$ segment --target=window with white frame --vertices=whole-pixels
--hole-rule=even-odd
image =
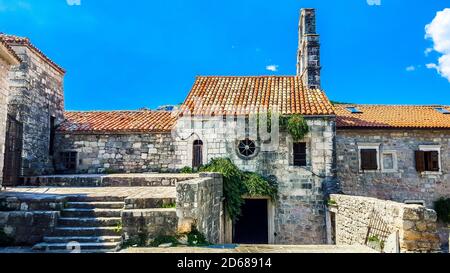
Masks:
[[[382,154],[381,158],[381,162],[382,170],[385,172],[394,172],[398,170],[397,159],[397,153],[394,151],[383,151]]]
[[[421,173],[430,172],[441,172],[441,145],[420,145],[419,150],[415,152],[416,166],[416,170]]]
[[[359,167],[360,171],[376,171],[381,169],[379,164],[380,160],[380,144],[370,143],[365,143],[363,144],[358,144],[359,162]]]

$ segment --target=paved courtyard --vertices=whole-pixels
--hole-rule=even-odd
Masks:
[[[284,245],[240,245],[232,248],[210,248],[187,247],[165,248],[131,248],[120,251],[122,253],[178,253],[182,254],[187,253],[264,253],[377,253],[377,252],[365,246],[346,246],[324,245],[294,245],[290,246]]]

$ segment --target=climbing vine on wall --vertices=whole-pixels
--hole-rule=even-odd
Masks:
[[[288,117],[286,121],[283,121],[283,123],[286,123],[286,127],[288,131],[291,135],[294,141],[298,141],[303,139],[309,132],[309,127],[306,121],[303,117],[303,116],[298,114],[294,114],[294,115]]]
[[[241,207],[244,203],[243,196],[247,195],[251,197],[260,196],[269,196],[274,200],[277,198],[278,188],[275,182],[269,180],[255,173],[241,171],[229,158],[219,158],[217,159],[212,159],[209,164],[200,168],[198,172],[212,172],[221,173],[223,177],[224,189],[224,195],[225,199],[224,203],[229,216],[232,220],[236,220],[241,214]],[[183,168],[182,172],[187,173],[193,173],[192,169],[188,168]]]

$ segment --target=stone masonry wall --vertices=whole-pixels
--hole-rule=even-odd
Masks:
[[[13,49],[23,61],[21,65],[11,71],[11,89],[8,107],[8,113],[19,121],[23,123],[23,141],[22,164],[22,171],[23,175],[38,175],[53,173],[52,157],[49,153],[50,137],[50,118],[55,116],[55,124],[60,124],[63,120],[64,103],[63,84],[63,75],[51,66],[37,54],[25,46],[13,46]]]
[[[55,151],[57,172],[66,172],[60,163],[60,152],[69,151],[78,151],[78,164],[76,173],[96,173],[109,172],[132,173],[155,172],[165,172],[172,171],[174,167],[174,148],[172,144],[171,135],[168,133],[154,133],[140,134],[136,133],[124,134],[64,134],[59,132],[56,137]]]
[[[223,229],[222,220],[223,213],[222,208],[223,186],[222,175],[216,174],[200,173],[201,178],[180,182],[177,185],[177,197],[176,202],[177,206],[178,228],[178,233],[184,233],[191,230],[192,225],[195,225],[199,231],[203,233],[209,242],[214,243],[220,243],[222,236]]]
[[[365,244],[371,220],[375,217],[380,217],[385,226],[389,229],[389,234],[394,234],[398,232],[399,252],[430,252],[439,251],[440,247],[439,238],[436,227],[437,217],[435,211],[419,205],[409,205],[388,201],[381,200],[373,198],[341,195],[331,195],[334,204],[330,210],[335,213],[335,223],[336,245],[353,245],[357,244],[361,245]],[[381,224],[377,221],[379,227]]]
[[[345,194],[371,197],[402,202],[409,200],[423,200],[429,208],[433,207],[433,202],[442,197],[450,197],[450,131],[427,130],[337,130],[337,167],[339,179]],[[359,165],[358,144],[362,145],[366,143],[373,143],[380,144],[380,155],[386,152],[395,153],[394,160],[397,166],[395,170],[386,170],[359,172]],[[419,150],[419,145],[440,145],[441,167],[441,173],[417,173],[415,162],[415,151]],[[380,164],[384,163],[381,155]]]
[[[183,125],[190,124],[190,120],[178,120],[177,136],[175,140],[176,168],[180,169],[186,166],[192,166],[193,141],[200,139],[203,143],[203,159],[205,164],[214,158],[228,157],[242,170],[256,172],[267,177],[277,180],[279,187],[279,194],[277,202],[273,204],[275,213],[273,223],[269,225],[274,227],[274,238],[272,243],[283,244],[321,244],[326,242],[325,214],[324,195],[323,189],[325,185],[334,183],[335,164],[334,159],[335,121],[332,117],[308,118],[307,121],[311,132],[304,138],[307,145],[307,159],[308,163],[306,167],[293,167],[292,138],[285,132],[281,132],[279,139],[279,145],[273,151],[261,151],[254,157],[248,160],[241,158],[237,153],[237,140],[243,140],[224,136],[225,132],[231,128],[236,128],[236,121],[227,119],[224,124],[222,117],[217,119],[213,118],[194,120],[192,129],[184,129]]]
[[[9,92],[9,83],[8,79],[9,65],[4,59],[0,58],[0,190],[2,186],[3,176],[4,157],[5,149],[6,123],[7,115],[7,104]]]

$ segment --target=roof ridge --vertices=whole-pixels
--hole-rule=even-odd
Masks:
[[[234,75],[236,76],[230,75],[198,75],[195,77],[200,78],[261,78],[280,77],[278,78],[296,77],[301,78],[301,76],[295,75],[251,75],[247,76],[243,75]]]

